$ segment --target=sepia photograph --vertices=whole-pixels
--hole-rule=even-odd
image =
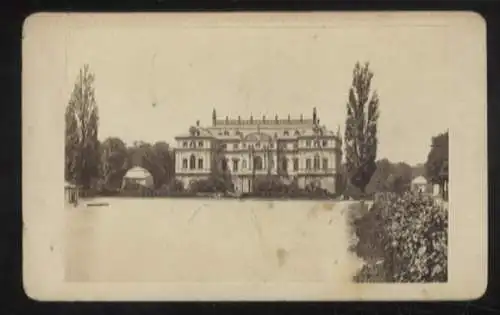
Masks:
[[[26,20],[23,32],[23,211],[24,287],[30,297],[42,300],[420,300],[478,298],[486,288],[487,271],[486,142],[486,52],[484,20],[474,13],[336,13],[35,14]]]

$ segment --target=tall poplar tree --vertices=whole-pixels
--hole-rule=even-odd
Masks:
[[[85,188],[90,188],[94,181],[99,175],[99,159],[100,161],[98,134],[98,122],[99,124],[98,111],[93,84],[94,82],[94,76],[91,72],[87,64],[80,71],[77,79],[66,110],[66,174],[66,178]]]
[[[376,91],[371,92],[371,82],[373,77],[373,73],[369,68],[369,63],[365,63],[363,66],[358,62],[354,66],[353,74],[352,85],[349,91],[349,96],[347,104],[347,114],[344,139],[345,147],[346,171],[350,184],[360,189],[363,194],[365,194],[366,187],[376,169],[377,143],[377,126],[379,115],[379,99]]]

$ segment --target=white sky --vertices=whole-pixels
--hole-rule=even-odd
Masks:
[[[68,100],[80,66],[88,62],[96,76],[95,88],[100,114],[99,137],[117,136],[129,143],[135,140],[154,141],[163,140],[173,144],[174,135],[184,132],[199,119],[202,124],[210,124],[212,109],[216,108],[219,117],[247,117],[252,113],[254,117],[295,116],[311,117],[313,107],[317,107],[321,123],[334,130],[340,125],[343,134],[348,89],[351,82],[353,67],[356,61],[369,61],[374,72],[373,86],[380,95],[379,146],[378,157],[415,164],[425,161],[432,137],[448,128],[448,111],[456,102],[460,102],[464,88],[456,78],[461,75],[461,64],[468,55],[452,27],[439,26],[440,19],[379,19],[325,23],[294,27],[255,27],[265,25],[243,19],[231,27],[209,27],[203,26],[173,27],[167,17],[153,24],[143,20],[134,26],[130,23],[124,27],[124,19],[115,22],[96,19],[93,24],[75,23],[65,31],[65,83],[63,92]]]

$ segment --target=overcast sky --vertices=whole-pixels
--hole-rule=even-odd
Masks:
[[[369,61],[375,75],[372,84],[380,95],[379,144],[378,158],[387,158],[393,161],[405,161],[412,164],[424,162],[429,150],[431,137],[449,128],[447,118],[454,103],[460,102],[466,89],[456,78],[464,75],[460,66],[467,57],[467,48],[452,27],[443,26],[442,19],[409,19],[399,18],[343,20],[339,19],[313,24],[270,24],[242,19],[232,21],[231,27],[204,23],[184,27],[168,22],[176,19],[139,19],[136,24],[100,19],[70,24],[63,33],[65,51],[63,60],[65,72],[61,78],[62,94],[68,100],[80,67],[87,62],[96,76],[95,89],[100,116],[99,138],[116,136],[131,144],[134,140],[173,142],[173,138],[198,120],[203,124],[210,124],[212,109],[216,108],[218,116],[242,117],[281,116],[311,116],[313,107],[316,107],[322,123],[334,130],[340,125],[343,134],[347,96],[352,77],[352,70],[356,61]]]

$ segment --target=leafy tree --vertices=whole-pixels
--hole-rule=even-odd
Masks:
[[[65,116],[65,180],[71,182],[76,183],[78,178],[78,161],[80,140],[78,126],[75,113],[74,108],[67,106]]]
[[[219,192],[234,192],[234,185],[232,179],[231,171],[227,164],[227,159],[224,148],[221,145],[221,143],[215,143],[215,144],[212,150],[211,170],[210,177]]]
[[[376,162],[377,167],[368,184],[366,188],[366,193],[370,194],[378,192],[390,191],[390,186],[388,181],[393,171],[393,165],[388,159],[384,158]]]
[[[122,180],[127,170],[126,166],[127,160],[127,149],[125,144],[120,138],[108,138],[101,144],[101,175],[104,186],[109,189],[118,189],[121,185]]]
[[[394,170],[393,172],[395,176],[391,185],[392,186],[391,191],[399,193],[402,193],[410,188],[413,177],[413,170],[411,166],[404,162],[399,162],[394,165]]]
[[[361,190],[362,194],[365,194],[366,187],[376,169],[377,139],[377,125],[379,114],[379,99],[376,90],[371,94],[371,83],[373,76],[368,63],[363,66],[358,62],[355,66],[353,72],[352,86],[349,91],[349,98],[347,104],[347,115],[344,139],[345,146],[346,170],[348,177],[350,183]]]
[[[448,132],[444,132],[432,138],[432,142],[431,149],[428,155],[425,165],[426,174],[432,183],[439,184],[442,190],[446,181],[448,180],[448,163],[449,145],[449,141]]]
[[[174,179],[175,175],[175,156],[174,152],[170,147],[168,143],[162,141],[154,143],[153,147],[155,159],[158,171],[157,178],[157,185],[159,186],[170,183]]]
[[[99,153],[98,128],[99,119],[93,84],[94,82],[94,75],[90,70],[88,64],[81,69],[77,79],[66,110],[66,178],[72,180],[77,184],[81,185],[85,188],[90,188],[91,184],[98,178],[99,172],[99,162],[100,158]]]
[[[174,152],[166,142],[157,142],[152,145],[149,143],[141,141],[136,141],[128,150],[128,159],[127,168],[131,168],[135,166],[139,166],[144,168],[150,172],[153,177],[155,187],[159,188],[165,185],[169,185],[174,178],[175,172],[175,161]]]

